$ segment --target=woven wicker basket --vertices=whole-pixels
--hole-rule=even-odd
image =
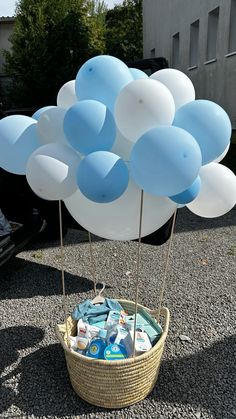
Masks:
[[[134,404],[144,399],[152,390],[156,382],[158,376],[161,358],[164,347],[165,340],[168,332],[169,320],[169,310],[166,308],[161,308],[161,314],[164,319],[163,332],[160,339],[151,350],[139,356],[123,360],[113,361],[108,361],[89,358],[71,351],[69,349],[66,342],[65,324],[56,326],[56,334],[64,350],[68,370],[72,386],[76,393],[84,400],[94,405],[109,408],[120,408]],[[120,303],[130,315],[134,314],[135,308],[135,303],[127,300],[119,300]],[[71,335],[76,335],[76,323],[70,316],[67,321],[68,323],[68,333]],[[157,310],[152,311],[138,304],[138,312],[145,310],[155,318],[157,315]]]

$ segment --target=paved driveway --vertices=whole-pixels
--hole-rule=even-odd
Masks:
[[[171,311],[171,324],[158,382],[152,394],[139,404],[125,409],[112,411],[89,405],[78,398],[71,389],[67,374],[63,352],[55,337],[54,324],[63,321],[60,267],[60,253],[56,243],[36,244],[16,258],[0,272],[0,349],[1,381],[0,418],[151,418],[160,419],[179,418],[184,419],[199,418],[236,419],[236,340],[235,336],[236,322],[235,292],[236,250],[236,209],[219,219],[211,220],[202,219],[181,208],[178,215],[164,301]],[[107,282],[106,296],[134,298],[134,278],[137,250],[137,242],[112,242],[97,240],[93,245],[97,268],[97,280]],[[93,296],[88,242],[86,233],[71,230],[65,240],[66,259],[65,264],[65,276],[70,308],[83,299]],[[166,246],[156,247],[143,244],[140,283],[140,302],[152,308],[157,306],[165,256]],[[187,335],[191,341],[181,341],[180,335]]]

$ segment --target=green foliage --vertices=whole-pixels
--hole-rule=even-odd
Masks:
[[[87,6],[88,14],[91,16],[98,16],[105,24],[105,15],[108,9],[104,0],[87,0]]]
[[[13,77],[13,83],[10,93],[12,101],[18,106],[37,107],[55,103],[58,90],[65,82],[75,78],[78,68],[88,59],[93,56],[104,52],[105,41],[102,29],[102,20],[96,20],[98,10],[96,6],[102,2],[79,0],[21,0],[17,6],[15,27],[11,38],[12,50],[5,53],[6,65],[5,72]],[[89,9],[94,6],[93,16],[89,16]]]
[[[111,10],[107,10],[106,1],[97,0],[18,0],[14,30],[11,37],[12,47],[11,51],[5,51],[5,71],[12,79],[8,97],[15,107],[33,107],[37,108],[45,105],[56,104],[56,95],[61,86],[66,82],[75,78],[79,68],[84,62],[95,55],[104,54],[113,55],[125,61],[142,58],[142,0],[124,0],[122,5],[118,6]]]
[[[88,26],[90,29],[90,40],[89,45],[90,55],[93,56],[106,53],[105,23],[105,19],[107,11],[107,7],[104,1],[98,0],[87,0],[86,11],[87,9],[87,18]]]
[[[107,28],[106,33],[106,39],[107,53],[115,56],[126,62],[138,59],[142,59],[143,54],[142,51],[143,38],[142,29],[142,0],[124,0],[122,5],[118,5],[107,12],[106,21]]]

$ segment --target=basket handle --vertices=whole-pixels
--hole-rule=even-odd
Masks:
[[[64,350],[68,352],[69,350],[68,346],[66,345],[64,340],[63,337],[64,334],[66,333],[66,328],[65,324],[60,324],[55,326],[55,332],[58,339]],[[63,333],[63,335],[61,334]]]

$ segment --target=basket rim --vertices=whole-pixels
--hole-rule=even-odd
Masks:
[[[61,344],[64,350],[68,355],[81,360],[85,363],[93,365],[97,365],[116,366],[120,366],[137,363],[138,360],[140,362],[150,357],[159,349],[161,349],[166,339],[168,333],[170,313],[168,307],[161,307],[161,314],[164,315],[165,321],[161,337],[155,345],[148,351],[142,354],[137,356],[133,356],[129,358],[126,358],[122,360],[114,360],[110,361],[101,359],[94,359],[70,350],[70,349],[65,343],[63,337],[66,334],[60,331],[60,325],[65,327],[65,323],[63,324],[58,324],[55,326],[55,330],[57,337]],[[144,306],[145,305],[138,304],[138,308],[142,308],[146,310],[153,315],[157,314],[157,310],[151,310]],[[124,302],[136,304],[130,300],[121,299],[117,299],[120,303]],[[69,315],[68,319],[72,317]]]

